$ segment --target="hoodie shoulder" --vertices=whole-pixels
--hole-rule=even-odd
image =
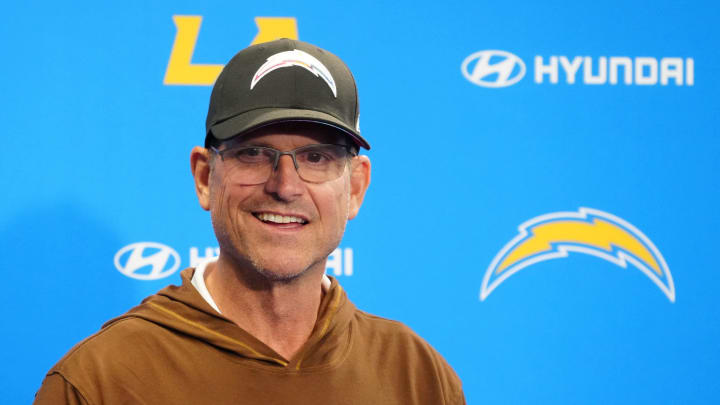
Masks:
[[[406,343],[413,342],[426,346],[431,349],[430,345],[409,327],[401,322],[371,314],[361,310],[355,310],[355,316],[358,326],[359,332],[372,334],[376,338],[395,340],[399,340]]]
[[[110,361],[114,361],[120,357],[131,357],[141,351],[143,346],[151,344],[162,331],[162,327],[146,320],[135,317],[123,317],[105,325],[101,330],[83,340],[73,347],[51,370],[67,376],[77,367],[85,368],[86,365],[101,366],[105,365]]]
[[[135,317],[124,317],[106,325],[99,331],[75,345],[62,359],[49,370],[41,388],[44,396],[49,396],[47,388],[60,381],[64,383],[66,392],[76,392],[86,403],[98,403],[107,394],[106,387],[116,385],[118,381],[131,382],[139,377],[136,370],[145,366],[149,360],[156,356],[163,347],[162,337],[165,333],[162,327],[151,322]]]
[[[413,370],[424,370],[420,374],[426,374],[421,378],[427,378],[427,381],[434,381],[442,391],[446,404],[465,404],[461,381],[455,372],[439,352],[409,327],[401,322],[373,315],[356,309],[353,335],[356,335],[357,344],[363,347],[363,351],[382,353],[382,364],[397,364],[406,369]]]

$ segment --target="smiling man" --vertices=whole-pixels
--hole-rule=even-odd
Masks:
[[[183,285],[167,287],[124,315],[108,322],[99,332],[79,343],[51,369],[36,397],[36,403],[45,404],[378,404],[465,404],[460,382],[455,373],[434,349],[401,323],[369,315],[353,307],[337,280],[324,275],[327,256],[340,244],[347,221],[357,216],[370,181],[370,160],[357,152],[370,146],[360,133],[358,123],[359,111],[355,83],[349,70],[338,57],[311,44],[285,39],[250,47],[237,54],[223,69],[213,89],[206,125],[205,147],[195,147],[191,153],[191,167],[200,206],[211,213],[212,223],[221,250],[218,258],[182,272]]]

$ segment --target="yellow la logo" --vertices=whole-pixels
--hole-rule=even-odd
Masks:
[[[202,20],[202,16],[192,16],[174,15],[173,20],[177,30],[165,75],[163,83],[167,85],[212,85],[223,68],[222,64],[193,64],[192,59]],[[258,32],[250,45],[265,42],[280,38],[298,39],[297,26],[295,18],[287,17],[256,17],[255,22],[258,28]]]

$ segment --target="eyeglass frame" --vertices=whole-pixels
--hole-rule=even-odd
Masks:
[[[262,184],[266,183],[277,169],[281,157],[285,155],[291,156],[292,161],[300,179],[307,183],[318,184],[333,180],[335,179],[330,179],[320,182],[316,182],[305,180],[298,171],[300,169],[296,159],[296,151],[310,147],[327,146],[338,146],[342,147],[347,151],[348,155],[345,159],[349,160],[358,156],[357,152],[353,151],[352,146],[354,145],[327,143],[322,144],[309,144],[287,151],[281,151],[281,150],[266,146],[252,145],[239,145],[220,150],[212,145],[208,148],[220,157],[225,162],[225,154],[230,151],[242,148],[258,148],[272,151],[275,155],[275,157],[270,174],[266,180],[258,184]]]

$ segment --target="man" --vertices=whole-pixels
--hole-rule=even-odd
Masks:
[[[200,207],[210,212],[220,251],[218,259],[181,272],[183,285],[167,287],[121,317],[111,320],[97,333],[79,344],[51,369],[36,396],[37,404],[394,404],[465,404],[459,379],[439,354],[404,325],[357,311],[336,280],[325,275],[325,259],[339,245],[347,221],[357,216],[370,180],[370,159],[357,154],[359,147],[370,148],[359,132],[357,92],[351,73],[341,60],[329,52],[303,42],[284,39],[253,46],[240,52],[225,67],[213,88],[207,120],[205,148],[195,147],[191,153],[191,166]]]

